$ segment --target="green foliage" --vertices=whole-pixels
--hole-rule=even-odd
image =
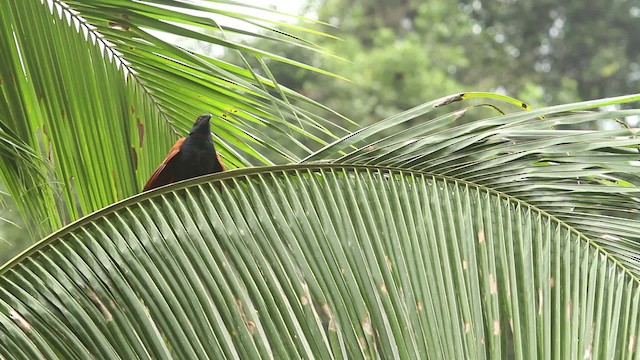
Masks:
[[[322,2],[318,14],[347,31],[342,41],[327,43],[323,34],[309,29],[304,39],[280,31],[285,22],[263,22],[227,1],[52,1],[0,2],[0,174],[32,233],[43,233],[136,192],[175,138],[189,128],[196,114],[210,112],[219,117],[214,138],[229,168],[286,161],[298,164],[242,169],[188,181],[129,198],[86,217],[49,236],[0,268],[0,357],[5,358],[416,358],[628,358],[638,353],[640,250],[639,132],[623,122],[640,115],[637,95],[535,109],[500,94],[466,92],[428,102],[393,116],[398,110],[458,89],[462,84],[503,89],[537,99],[574,99],[589,82],[568,76],[550,62],[555,83],[525,76],[538,62],[536,43],[545,36],[528,37],[496,24],[518,19],[532,32],[532,17],[558,7],[548,2],[505,2],[488,17],[481,2],[461,4],[431,1]],[[629,49],[617,42],[579,67],[589,79],[622,79],[619,69],[627,69],[627,84],[634,84],[634,60],[616,62]],[[242,67],[216,59],[211,53],[165,43],[158,34],[165,33],[230,49]],[[208,17],[212,13],[262,25],[268,32],[252,34]],[[349,133],[347,119],[299,94],[298,89],[370,125]],[[327,75],[334,71],[353,79],[359,87]],[[606,131],[589,130],[599,121],[610,125]],[[328,51],[354,60],[349,66]],[[614,2],[616,12],[627,9],[625,2]],[[524,68],[512,68],[513,58],[520,58]],[[260,42],[236,40],[248,34]],[[580,9],[563,9],[573,17]],[[624,89],[619,85],[594,90]]]
[[[322,70],[231,40],[227,36],[251,34],[243,30],[215,22],[212,15],[261,25],[266,29],[284,24],[259,21],[242,6],[229,6],[226,1],[207,1],[194,4],[177,1],[124,2],[111,0],[83,1],[50,1],[26,0],[0,2],[0,114],[0,176],[16,203],[32,238],[38,238],[80,217],[137,192],[177,138],[184,135],[198,114],[213,113],[217,147],[227,168],[297,160],[344,134],[345,130],[290,102],[310,104],[309,108],[323,110],[321,106],[275,83],[271,78],[258,76],[252,69],[223,62],[203,53],[166,43],[162,38],[169,34],[231,49],[242,55],[261,61],[266,58],[326,74]],[[283,30],[279,30],[283,35],[279,40],[305,48],[314,48]]]
[[[337,27],[331,32],[343,40],[339,42],[316,39],[316,43],[347,59],[349,63],[292,51],[287,53],[294,58],[321,66],[352,80],[351,84],[274,64],[270,69],[284,85],[300,91],[363,124],[369,124],[430,99],[454,92],[473,91],[498,91],[522,99],[535,106],[626,94],[637,91],[640,79],[640,44],[635,34],[640,32],[637,6],[632,2],[622,0],[598,1],[588,6],[576,0],[550,1],[527,0],[517,1],[424,1],[318,0],[309,2],[312,13]],[[278,51],[282,51],[282,44],[277,44]],[[258,40],[260,46],[270,46]]]
[[[475,98],[500,96],[471,93],[435,100],[354,133],[311,155],[305,163],[285,166],[239,169],[191,180],[141,194],[103,210],[50,236],[0,270],[0,355],[18,358],[363,358],[460,358],[632,358],[638,351],[640,288],[640,227],[634,226],[640,207],[640,167],[629,162],[639,157],[640,141],[635,130],[625,128],[609,132],[548,129],[566,123],[582,123],[640,114],[640,109],[590,113],[583,110],[640,100],[640,95],[550,107],[460,123],[461,111],[452,106]],[[417,118],[411,131],[385,132]]]
[[[353,119],[361,125],[366,125],[423,102],[427,99],[462,90],[463,86],[451,75],[458,70],[469,66],[469,61],[464,56],[464,46],[470,39],[465,35],[470,32],[471,24],[467,17],[451,13],[451,7],[432,4],[419,6],[421,21],[414,26],[421,26],[418,32],[412,25],[405,29],[401,25],[403,18],[382,18],[382,13],[387,14],[384,6],[375,10],[366,6],[365,2],[327,2],[319,7],[318,16],[336,26],[331,33],[339,37],[340,41],[315,40],[319,45],[344,58],[348,61],[287,49],[286,44],[269,44],[257,39],[257,44],[283,52],[300,61],[315,64],[350,79],[352,83],[307,72],[296,71],[277,64],[270,66],[271,71],[281,83],[304,94]],[[452,15],[447,27],[431,20],[435,17],[446,17]]]
[[[640,116],[639,109],[598,112],[583,111],[592,108],[633,104],[640,100],[640,95],[636,95],[560,105],[466,122],[460,120],[477,109],[473,105],[460,110],[444,112],[452,103],[461,102],[480,97],[497,97],[490,94],[466,93],[432,101],[362,129],[346,138],[327,147],[304,160],[382,166],[425,171],[484,186],[532,206],[567,224],[587,238],[592,239],[622,262],[634,269],[640,268],[640,227],[638,223],[640,185],[640,141],[638,130],[621,125],[618,118]],[[616,124],[616,129],[607,131],[571,129],[603,120]],[[335,154],[342,154],[336,160]]]

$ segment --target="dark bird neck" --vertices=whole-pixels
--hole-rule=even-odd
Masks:
[[[186,141],[193,142],[202,142],[213,143],[212,138],[210,131],[204,131],[198,130],[200,131],[193,131],[189,133],[186,139]]]

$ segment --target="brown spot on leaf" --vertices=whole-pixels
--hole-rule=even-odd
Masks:
[[[136,117],[137,124],[138,134],[139,147],[143,148],[144,132],[144,125],[139,117]]]
[[[372,336],[374,335],[370,316],[367,316],[362,322],[362,326],[363,330],[367,335]]]
[[[240,317],[244,322],[249,330],[250,333],[251,331],[250,322],[253,327],[255,330],[255,323],[247,318],[247,314],[245,314],[244,309],[242,305],[242,300],[238,299],[236,299],[236,306],[238,309],[239,314],[240,312]]]
[[[359,336],[358,338],[358,342],[361,348],[365,348],[366,346],[366,341],[364,337],[363,336]]]
[[[448,97],[433,105],[434,108],[450,104],[454,102],[461,101],[463,100],[464,93],[460,93]]]
[[[323,311],[329,318],[333,318],[333,315],[331,310],[328,304],[329,303],[325,303],[322,307]]]
[[[303,292],[300,296],[300,300],[302,305],[306,305],[312,302],[312,297],[310,293],[308,285],[304,282],[302,282],[301,285]]]
[[[382,293],[387,294],[388,292],[387,287],[386,289],[386,285],[384,282],[380,285],[380,289]]]
[[[132,161],[134,166],[134,170],[137,170],[138,168],[138,158],[136,149],[132,146],[131,147],[131,153]]]
[[[484,243],[485,239],[484,229],[483,231],[482,227],[478,232],[478,241],[480,244]]]
[[[103,316],[106,321],[113,321],[113,316],[105,304],[101,300],[96,292],[89,288],[85,288],[84,291],[87,296],[94,304],[98,309]]]
[[[243,308],[243,304],[241,299],[236,299],[236,304],[241,318],[245,323],[250,333],[253,335],[256,326],[254,321],[248,319],[245,312]]]
[[[549,287],[552,288],[555,286],[555,280],[552,276],[549,280]]]
[[[468,322],[464,324],[465,329],[465,333],[468,333],[471,329],[471,323]]]
[[[494,321],[493,319],[493,335],[500,335],[500,333],[501,333],[499,320],[495,319]]]
[[[583,359],[588,360],[592,359],[592,346],[590,343],[585,349]]]
[[[497,282],[495,278],[493,273],[490,273],[489,276],[490,294],[496,294],[497,292]]]
[[[255,322],[251,321],[247,321],[247,323],[246,324],[249,332],[252,336],[254,334],[255,330],[256,327]]]
[[[131,106],[131,114],[134,115],[135,113],[135,108],[132,104]]]
[[[24,332],[28,332],[32,329],[32,325],[19,313],[14,309],[10,309],[9,312],[10,317]]]
[[[53,144],[51,143],[49,143],[48,157],[49,161],[52,166],[55,166],[54,159],[54,155]]]
[[[467,114],[467,110],[469,109],[462,109],[455,112],[454,113],[454,120],[457,120],[463,117]]]

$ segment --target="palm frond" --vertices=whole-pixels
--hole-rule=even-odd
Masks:
[[[183,136],[199,113],[213,113],[217,118],[214,124],[215,140],[227,167],[295,161],[345,132],[340,126],[333,125],[295,104],[306,103],[323,110],[319,105],[275,83],[275,79],[261,76],[250,67],[240,67],[215,59],[213,54],[200,53],[168,43],[163,37],[169,34],[238,51],[245,56],[274,59],[312,70],[318,70],[248,46],[228,34],[250,32],[219,24],[214,16],[222,16],[261,24],[265,27],[283,24],[262,22],[229,1],[188,2],[174,1],[127,2],[110,0],[91,1],[28,0],[0,3],[2,61],[0,65],[0,85],[3,96],[0,100],[0,128],[10,129],[15,133],[0,132],[1,142],[17,144],[13,151],[24,148],[25,154],[3,156],[2,177],[14,199],[25,205],[20,208],[30,230],[40,237],[68,222],[137,192],[178,136]],[[316,48],[296,35],[283,32],[271,38],[300,44],[302,49]]]
[[[368,166],[304,165],[238,170],[180,183],[135,197],[94,214],[49,237],[0,270],[0,352],[4,357],[89,358],[260,358],[524,358],[552,357],[564,358],[606,358],[631,356],[637,351],[639,282],[628,269],[562,220],[503,193],[488,188],[418,171],[393,170]]]
[[[328,161],[343,164],[360,164],[417,170],[489,188],[545,212],[570,226],[576,231],[592,240],[636,272],[640,267],[640,185],[640,129],[620,125],[614,120],[640,116],[640,109],[601,111],[593,109],[640,100],[640,96],[634,95],[555,106],[464,122],[464,118],[478,108],[472,106],[447,111],[445,106],[466,99],[465,94],[438,99],[363,129],[338,141],[309,157],[304,161]],[[609,120],[618,129],[606,130],[575,130],[567,127]]]
[[[264,57],[328,75],[334,75],[311,66],[231,40],[234,34],[247,35],[247,31],[240,28],[224,26],[218,21],[220,17],[242,22],[258,22],[275,32],[268,24],[291,28],[296,26],[253,16],[247,12],[247,7],[225,1],[203,1],[202,5],[179,1],[150,1],[143,3],[119,3],[115,7],[112,0],[102,0],[88,3],[83,1],[63,1],[71,9],[67,12],[80,23],[84,23],[124,66],[157,105],[170,123],[184,129],[191,125],[191,120],[205,109],[221,119],[218,137],[223,144],[233,144],[235,148],[252,153],[266,146],[274,149],[289,162],[299,156],[286,146],[275,145],[279,139],[263,139],[267,127],[273,132],[291,140],[291,131],[314,134],[313,139],[321,144],[335,136],[326,128],[341,129],[308,111],[292,105],[287,98],[307,101],[304,97],[277,84],[271,79],[260,76],[249,66],[243,68],[217,60],[210,54],[199,53],[164,42],[160,34],[169,34],[232,50],[236,50],[243,56]],[[300,40],[298,36],[279,30],[280,38],[306,48],[327,53]],[[247,165],[246,160],[224,151],[229,163],[234,166]],[[273,97],[272,92],[281,95]]]

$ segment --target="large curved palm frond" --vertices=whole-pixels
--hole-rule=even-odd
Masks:
[[[632,272],[568,224],[535,207],[487,187],[419,171],[362,166],[300,164],[283,167],[238,170],[189,181],[144,194],[107,208],[49,237],[0,270],[0,354],[7,358],[172,358],[181,359],[260,358],[493,358],[607,358],[632,356],[637,350],[639,281]]]
[[[327,161],[343,164],[360,164],[418,170],[485,187],[540,210],[565,223],[577,232],[601,246],[638,276],[640,265],[640,129],[627,127],[622,120],[640,117],[640,109],[597,111],[598,107],[608,107],[640,100],[639,94],[628,96],[561,105],[464,122],[478,108],[477,104],[457,109],[446,109],[459,101],[467,101],[480,95],[485,96],[487,101],[494,100],[495,95],[467,93],[436,100],[358,131],[310,156],[305,161]],[[577,126],[604,121],[608,130],[574,130]]]
[[[25,0],[0,3],[1,34],[0,75],[0,122],[22,142],[13,148],[17,151],[24,145],[28,152],[41,157],[40,161],[15,162],[30,156],[4,156],[2,179],[17,202],[26,205],[21,208],[29,228],[42,236],[65,223],[137,192],[174,141],[189,129],[197,115],[207,112],[215,114],[214,130],[217,144],[227,166],[231,168],[249,164],[294,161],[305,154],[344,133],[340,127],[332,125],[294,104],[310,101],[278,85],[273,78],[261,76],[249,66],[240,67],[214,59],[218,53],[205,53],[170,44],[164,39],[168,36],[180,36],[180,44],[194,41],[240,52],[246,57],[275,59],[311,70],[318,70],[245,45],[235,35],[252,35],[244,27],[226,24],[220,17],[246,22],[270,31],[253,35],[299,44],[302,51],[320,49],[294,35],[270,30],[275,25],[287,27],[285,23],[269,23],[252,15],[245,7],[226,1],[189,2],[185,1],[95,1]]]

